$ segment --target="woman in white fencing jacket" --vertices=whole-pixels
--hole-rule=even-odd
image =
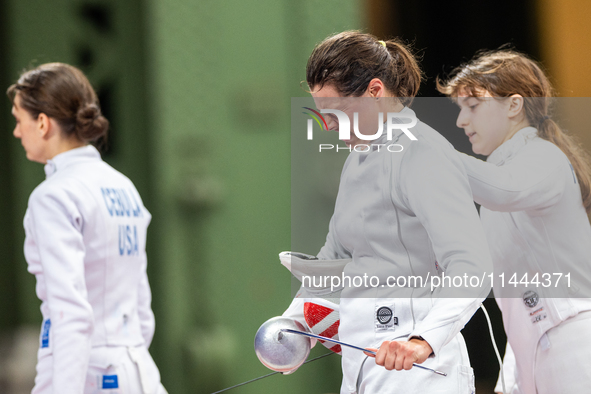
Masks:
[[[29,160],[45,164],[46,179],[31,193],[24,221],[26,235],[25,254],[29,271],[37,277],[36,292],[41,302],[42,322],[34,394],[72,394],[105,392],[162,394],[166,392],[160,383],[159,372],[148,351],[154,330],[154,318],[151,308],[151,294],[146,271],[146,231],[151,218],[132,182],[126,177],[102,161],[100,154],[90,142],[106,137],[109,123],[101,113],[95,92],[87,79],[79,69],[62,63],[49,63],[26,72],[7,90],[13,104],[12,112],[16,120],[14,136],[20,139]]]
[[[379,41],[371,35],[357,32],[343,32],[326,39],[314,49],[307,66],[307,82],[317,107],[326,114],[328,129],[337,131],[342,124],[338,116],[323,110],[337,110],[347,115],[351,122],[350,138],[343,141],[352,149],[343,168],[334,212],[325,245],[317,256],[321,259],[353,259],[345,266],[343,275],[352,278],[352,284],[346,284],[341,293],[339,339],[365,348],[379,348],[375,360],[358,350],[342,347],[343,382],[340,393],[472,393],[474,388],[473,376],[461,331],[491,288],[488,282],[453,289],[451,285],[432,289],[428,283],[431,277],[482,277],[491,265],[485,238],[473,203],[465,169],[448,141],[430,127],[417,120],[413,111],[408,108],[420,85],[421,72],[411,52],[397,40]],[[297,311],[303,310],[302,299],[296,298],[285,315],[298,318]],[[412,366],[416,363],[448,373],[446,378]],[[385,131],[387,124],[410,123],[409,129],[397,128],[389,136]],[[376,131],[385,120],[380,114],[389,116],[381,136]]]
[[[591,366],[588,357],[591,352],[591,341],[588,334],[591,330],[591,229],[587,215],[591,208],[591,173],[586,153],[550,118],[549,109],[552,88],[540,65],[522,54],[508,49],[479,53],[473,60],[457,68],[448,81],[438,81],[438,89],[456,100],[461,110],[456,123],[469,137],[474,152],[488,157],[486,162],[461,153],[462,160],[468,173],[475,201],[482,205],[480,213],[492,254],[495,271],[494,292],[503,315],[503,321],[508,340],[504,371],[506,392],[528,394],[587,392],[591,384]],[[495,391],[501,393],[503,384],[500,379]]]

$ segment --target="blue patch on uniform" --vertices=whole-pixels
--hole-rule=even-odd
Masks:
[[[118,388],[118,376],[116,375],[103,375],[102,388],[105,389],[114,389]]]
[[[50,319],[47,319],[44,323],[43,325],[41,339],[41,348],[48,348],[49,346],[49,335],[51,323]]]

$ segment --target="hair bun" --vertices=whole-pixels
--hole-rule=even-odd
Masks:
[[[76,134],[81,140],[89,142],[97,140],[106,135],[108,130],[109,124],[108,120],[103,116],[98,105],[89,103],[79,108],[79,109],[76,115]]]

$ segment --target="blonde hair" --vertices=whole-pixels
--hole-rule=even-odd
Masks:
[[[551,142],[563,151],[573,167],[580,186],[583,203],[587,213],[591,213],[591,167],[588,153],[581,146],[575,138],[565,133],[554,120],[549,117],[550,102],[554,92],[549,80],[539,64],[524,54],[510,49],[498,49],[500,50],[478,52],[472,60],[458,67],[452,71],[451,76],[446,82],[437,78],[437,87],[438,91],[451,97],[457,97],[460,92],[464,92],[471,96],[478,97],[483,91],[487,91],[494,97],[506,98],[518,94],[525,98],[524,103],[524,109],[525,115],[530,125],[537,128],[539,137]]]

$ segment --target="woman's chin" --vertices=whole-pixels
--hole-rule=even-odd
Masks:
[[[473,153],[479,155],[487,157],[495,150],[493,149],[487,149],[480,147],[474,147],[473,145],[472,149]]]
[[[488,156],[483,153],[483,151],[482,147],[481,147],[477,144],[472,144],[472,152],[475,154],[479,155],[483,155]]]

